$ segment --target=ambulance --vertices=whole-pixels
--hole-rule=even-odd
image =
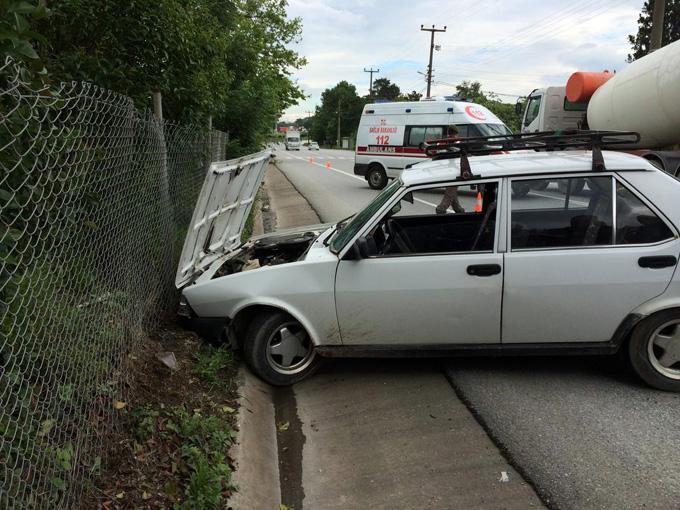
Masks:
[[[381,189],[385,187],[389,178],[397,178],[404,169],[427,159],[425,152],[420,148],[421,142],[445,138],[448,126],[455,125],[458,129],[458,137],[490,136],[512,134],[506,125],[488,109],[480,105],[453,97],[444,97],[413,102],[400,102],[367,104],[363,110],[358,129],[356,141],[354,173],[364,177],[372,189]]]

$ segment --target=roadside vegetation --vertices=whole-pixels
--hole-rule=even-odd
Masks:
[[[235,436],[234,423],[236,416],[236,385],[234,381],[237,365],[228,349],[207,346],[197,336],[169,324],[162,328],[144,343],[142,350],[129,361],[130,401],[117,403],[121,426],[106,441],[108,452],[98,466],[93,485],[87,490],[79,507],[112,509],[133,508],[215,509],[225,508],[228,497],[237,489],[232,482],[232,465],[228,453]],[[167,354],[172,352],[177,367],[166,366],[159,358],[159,353]]]

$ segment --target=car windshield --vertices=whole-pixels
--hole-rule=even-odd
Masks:
[[[343,228],[337,229],[330,242],[330,248],[332,252],[337,254],[356,234],[362,228],[365,223],[371,219],[374,215],[398,190],[402,184],[400,179],[395,179],[395,181],[388,186],[371,202],[361,211],[353,217]]]
[[[476,126],[479,130],[481,132],[481,136],[486,136],[507,135],[513,133],[503,124],[476,124]]]

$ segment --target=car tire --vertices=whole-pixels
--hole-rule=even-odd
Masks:
[[[366,175],[367,182],[370,188],[376,190],[382,190],[387,184],[388,179],[384,169],[379,165],[374,164],[370,166]]]
[[[655,388],[667,391],[680,392],[680,359],[672,362],[675,356],[665,359],[664,354],[668,352],[668,346],[672,346],[674,352],[680,352],[680,309],[663,311],[651,316],[638,325],[632,333],[628,348],[629,359],[634,370],[643,381]]]
[[[521,182],[512,182],[512,194],[514,198],[520,198],[524,197],[528,194],[531,189],[530,184]]]
[[[312,341],[304,327],[296,320],[284,312],[269,312],[257,316],[249,326],[243,346],[246,361],[252,370],[264,381],[275,386],[285,386],[294,384],[308,377],[318,370],[321,363],[321,359],[314,349]]]

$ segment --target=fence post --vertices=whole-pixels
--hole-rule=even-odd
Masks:
[[[161,121],[163,120],[162,103],[162,99],[161,92],[157,91],[152,93],[153,105],[153,111],[154,115],[157,119]]]

